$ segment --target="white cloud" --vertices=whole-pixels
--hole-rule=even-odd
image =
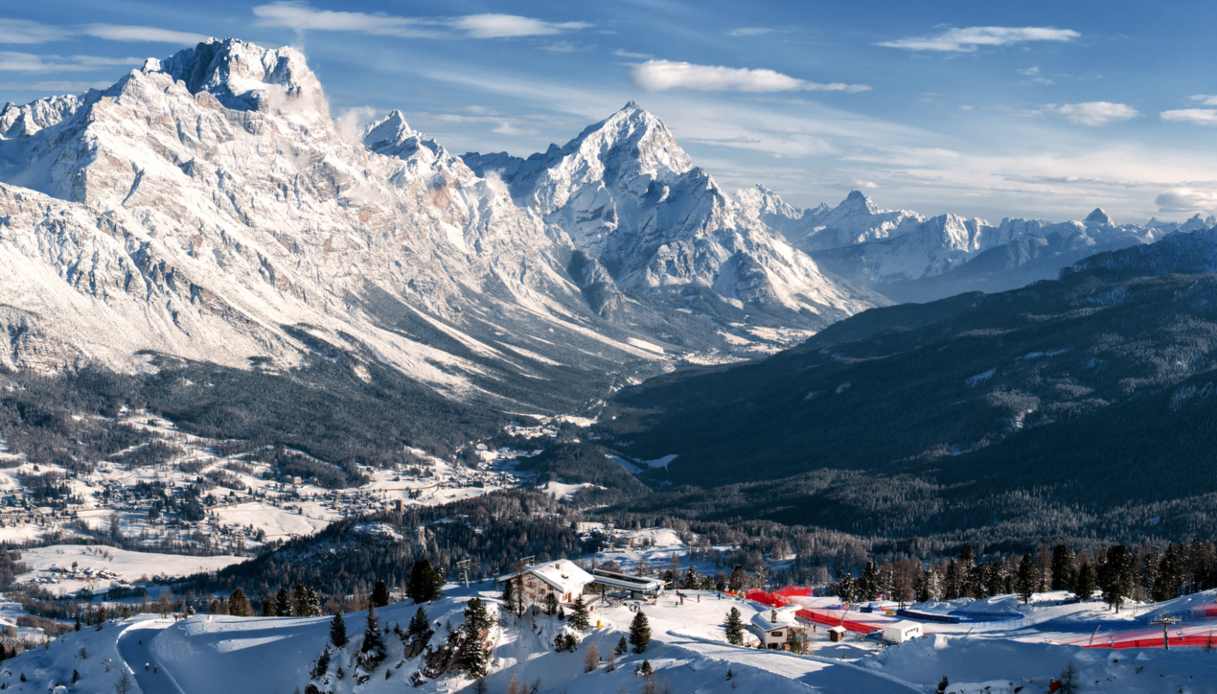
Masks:
[[[294,29],[298,31],[337,31],[403,38],[444,38],[463,37],[479,39],[512,38],[552,35],[590,28],[591,24],[577,21],[555,22],[517,15],[489,13],[443,18],[408,17],[376,13],[324,10],[316,9],[305,3],[291,2],[275,2],[253,6],[253,12],[261,25]]]
[[[1019,74],[1027,78],[1029,82],[1044,85],[1051,85],[1055,84],[1054,80],[1045,76],[1038,66],[1032,66],[1018,70]]]
[[[1092,101],[1068,104],[1050,105],[1043,107],[1042,111],[1059,115],[1076,124],[1092,127],[1104,126],[1111,123],[1129,120],[1139,115],[1136,109],[1126,104],[1116,102],[1100,101]]]
[[[69,38],[71,33],[63,28],[28,20],[16,19],[0,19],[0,44],[38,44],[61,40]]]
[[[197,43],[206,39],[205,35],[150,26],[138,25],[123,25],[96,23],[82,26],[55,26],[27,20],[7,19],[0,18],[0,44],[38,44],[64,40],[83,35],[111,41],[186,44]]]
[[[937,34],[915,37],[910,37],[881,42],[877,45],[886,47],[917,51],[948,52],[975,52],[979,47],[1000,46],[1031,42],[1067,42],[1080,38],[1081,34],[1075,30],[1050,27],[1026,27],[976,26],[947,29]]]
[[[354,32],[404,38],[435,38],[443,35],[426,20],[372,13],[344,11],[318,10],[303,3],[287,2],[279,2],[254,6],[253,13],[262,26],[290,28],[300,31],[308,30]]]
[[[616,49],[613,53],[614,56],[629,60],[645,60],[653,58],[653,55],[648,53],[620,49]]]
[[[131,57],[116,58],[112,57],[84,55],[74,55],[66,56],[7,51],[0,51],[0,72],[22,72],[33,73],[87,71],[111,67],[134,66],[141,63],[142,59]]]
[[[574,43],[567,41],[557,41],[552,43],[546,44],[541,46],[541,50],[553,53],[564,54],[574,53],[580,49]]]
[[[1168,110],[1160,112],[1161,119],[1165,121],[1187,123],[1195,125],[1210,126],[1217,126],[1217,109],[1199,108]]]
[[[1180,187],[1165,191],[1155,198],[1155,203],[1162,213],[1182,213],[1217,210],[1217,190],[1186,187]]]
[[[1193,101],[1198,102],[1206,106],[1217,106],[1217,95],[1201,94],[1195,94],[1188,97]]]
[[[728,35],[735,37],[751,37],[769,34],[778,30],[770,27],[739,27],[729,31]]]
[[[143,42],[181,44],[195,44],[205,41],[208,37],[201,34],[173,30],[149,26],[135,25],[89,24],[81,29],[81,33],[93,37],[113,41]]]
[[[777,92],[812,91],[856,93],[869,90],[870,86],[858,84],[810,82],[768,69],[738,68],[692,64],[687,62],[662,60],[649,60],[632,67],[633,82],[638,86],[649,91],[664,91],[678,89],[702,91]]]
[[[550,22],[522,16],[503,14],[475,14],[452,19],[452,26],[463,31],[473,38],[507,38],[550,35],[590,28],[591,24],[584,22]]]

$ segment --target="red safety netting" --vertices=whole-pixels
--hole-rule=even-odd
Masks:
[[[748,591],[745,595],[747,600],[760,603],[770,607],[785,607],[790,602],[782,595],[761,590],[754,589]]]
[[[1086,645],[1085,648],[1104,649],[1140,649],[1144,648],[1157,649],[1163,648],[1163,637],[1157,637],[1145,637],[1116,641],[1102,642]],[[1217,637],[1213,636],[1195,634],[1197,635],[1171,636],[1168,644],[1172,647],[1217,647]]]
[[[774,591],[775,594],[787,597],[800,596],[813,596],[813,588],[800,586],[786,586]]]
[[[841,626],[849,631],[864,634],[869,634],[879,631],[879,627],[872,624],[850,620],[842,620],[840,616],[820,613],[805,609],[801,609],[796,612],[796,616],[800,618],[829,626]]]

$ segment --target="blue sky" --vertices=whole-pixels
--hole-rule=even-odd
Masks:
[[[110,84],[145,56],[165,56],[205,35],[237,36],[269,45],[293,44],[304,50],[327,91],[335,116],[357,121],[395,107],[452,150],[504,150],[523,155],[563,141],[633,98],[666,121],[695,160],[729,188],[763,182],[796,204],[835,203],[851,188],[863,188],[882,206],[1000,218],[1006,216],[1080,217],[1098,205],[1122,221],[1217,211],[1217,62],[1211,49],[1217,6],[1201,2],[825,2],[755,3],[672,0],[620,0],[611,3],[533,2],[242,2],[214,0],[204,3],[44,0],[0,10],[0,100],[19,101]]]

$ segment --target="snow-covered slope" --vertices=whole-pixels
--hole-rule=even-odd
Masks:
[[[806,314],[805,323],[815,326],[867,307],[867,300],[828,280],[808,256],[797,250],[721,189],[710,175],[694,164],[660,119],[631,102],[604,120],[592,125],[562,147],[555,145],[524,160],[504,154],[465,154],[464,158],[478,173],[499,175],[508,184],[516,201],[568,232],[576,247],[599,262],[622,290],[648,304],[675,289],[708,289],[714,297],[733,305]]]
[[[607,266],[627,287],[702,284],[737,304],[772,301],[789,310],[769,327],[817,327],[868,305],[821,277],[812,261],[764,229],[746,226],[709,178],[693,166],[657,120],[633,108],[588,131],[556,165],[577,173],[567,177],[536,174],[545,211],[519,206],[498,178],[484,178],[437,143],[415,132],[397,110],[375,123],[360,141],[345,137],[330,116],[324,92],[299,50],[212,39],[163,60],[151,59],[107,89],[0,110],[0,264],[13,270],[0,277],[0,330],[10,337],[0,365],[51,369],[92,360],[126,371],[144,368],[151,352],[239,367],[287,368],[325,350],[339,350],[357,360],[384,362],[448,395],[543,393],[547,390],[505,386],[589,370],[600,373],[686,351],[730,351],[738,345],[721,337],[722,311],[625,300]],[[605,234],[600,223],[579,217],[597,194],[619,200],[615,213],[641,225],[627,236]],[[602,249],[574,267],[576,246]],[[669,205],[653,204],[672,190],[682,190]]]

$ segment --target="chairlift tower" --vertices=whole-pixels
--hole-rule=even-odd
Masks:
[[[1169,627],[1180,622],[1180,618],[1175,616],[1165,615],[1152,621],[1151,623],[1157,625],[1162,625],[1163,631],[1163,638],[1164,650],[1169,650],[1169,635],[1168,633]]]

